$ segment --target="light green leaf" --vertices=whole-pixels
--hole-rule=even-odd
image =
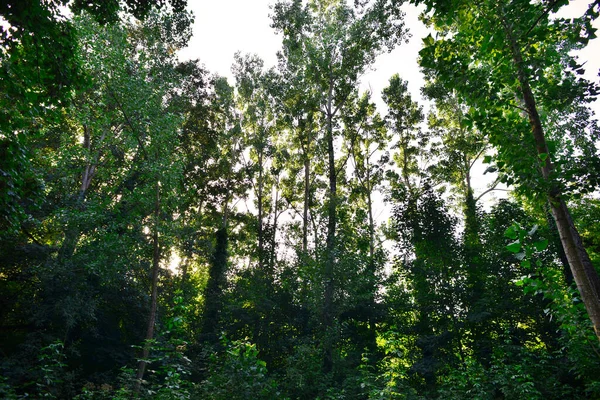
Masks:
[[[430,33],[428,36],[422,39],[423,41],[424,46],[430,46],[434,44],[434,39]]]
[[[512,225],[508,228],[507,228],[504,234],[504,236],[514,240],[517,239],[517,227],[514,225]]]

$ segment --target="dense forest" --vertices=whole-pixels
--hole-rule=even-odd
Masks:
[[[277,0],[271,8],[271,27],[282,40],[277,66],[268,69],[257,55],[237,53],[233,58],[233,81],[207,70],[199,60],[181,60],[177,54],[191,40],[193,19],[185,0],[10,0],[0,2],[0,398],[113,399],[600,399],[600,128],[591,108],[600,90],[599,83],[584,79],[584,63],[573,55],[595,37],[594,21],[600,14],[600,0],[593,1],[577,19],[556,16],[568,0]],[[381,94],[360,90],[361,78],[379,56],[410,40],[423,42],[418,61],[425,80],[421,98],[412,97],[404,77],[394,74]],[[423,39],[411,37],[401,6],[422,6],[421,20],[435,33]],[[474,190],[481,181],[489,182],[485,190]],[[379,95],[386,107],[375,106]]]

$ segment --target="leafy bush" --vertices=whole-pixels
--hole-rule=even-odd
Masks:
[[[219,400],[272,399],[281,398],[276,382],[267,375],[266,363],[258,358],[258,351],[255,345],[245,340],[230,342],[227,338],[221,337],[222,345],[225,350],[223,354],[213,352],[210,356],[209,377],[202,383],[198,394],[201,399]]]

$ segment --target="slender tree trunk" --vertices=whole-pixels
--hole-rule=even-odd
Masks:
[[[370,166],[367,158],[366,185],[367,193],[366,197],[367,203],[367,208],[369,224],[369,253],[368,270],[369,278],[371,281],[369,287],[369,302],[368,306],[371,307],[367,317],[369,337],[368,338],[369,351],[373,353],[377,350],[376,335],[376,322],[379,317],[374,314],[377,308],[376,307],[375,293],[377,288],[376,284],[377,280],[376,274],[375,251],[375,226],[373,213],[372,194],[373,186],[372,188],[371,181]]]
[[[99,153],[93,163],[89,158],[81,176],[81,181],[80,188],[75,199],[73,209],[79,212],[84,208],[84,203],[87,192],[96,171],[96,167],[99,156]],[[81,233],[80,227],[71,224],[65,233],[65,238],[58,252],[58,262],[62,263],[72,257],[77,246]],[[83,127],[84,135],[82,147],[88,152],[88,158],[91,151],[91,136],[88,128],[85,124]],[[100,139],[100,144],[104,139],[105,135],[104,133]]]
[[[309,153],[310,149],[310,130],[311,128],[309,124],[306,133],[306,144],[303,150],[304,164],[304,193],[303,216],[303,220],[302,251],[306,255],[308,251],[308,233],[309,217],[310,195],[310,157]]]
[[[366,157],[365,158],[366,169],[365,173],[366,177],[364,187],[367,193],[366,196],[369,225],[369,264],[370,270],[373,274],[375,273],[374,258],[375,246],[374,242],[375,228],[374,222],[372,202],[372,198],[373,186],[371,180],[370,148],[370,143],[368,140],[367,143],[365,153]]]
[[[273,225],[272,230],[270,252],[269,263],[270,273],[271,278],[273,277],[276,260],[276,237],[278,224],[279,210],[279,175],[277,175],[275,185],[275,196],[273,208]]]
[[[552,215],[556,223],[562,245],[579,291],[595,330],[596,335],[600,341],[600,279],[584,247],[580,236],[575,226],[559,188],[553,184],[547,194],[548,201],[550,205]],[[512,35],[511,29],[507,22],[503,21],[506,34],[510,42],[513,59],[517,72],[521,92],[532,130],[537,152],[541,159],[545,159],[541,170],[544,180],[549,181],[553,167],[550,159],[543,129],[534,96],[525,71],[520,48]]]
[[[309,209],[309,221],[311,222],[312,226],[312,230],[313,242],[315,247],[315,251],[314,258],[316,263],[319,263],[321,258],[319,252],[316,252],[319,241],[319,227],[318,227],[316,219],[313,212]]]
[[[374,238],[375,230],[373,212],[371,193],[369,188],[369,192],[367,195],[367,202],[369,225],[369,269],[371,274],[375,275],[375,262],[374,258],[375,248]],[[368,174],[366,179],[370,179]]]
[[[402,138],[403,144],[403,162],[402,175],[404,182],[406,186],[410,191],[411,187],[410,178],[409,175],[410,175],[408,163],[408,154],[407,150],[409,144],[404,140],[406,139]]]
[[[156,194],[154,214],[153,253],[152,273],[151,294],[151,305],[145,341],[140,362],[139,361],[135,387],[135,394],[139,393],[144,375],[151,346],[151,342],[154,337],[154,329],[156,321],[157,309],[157,292],[160,257],[159,231],[160,205],[160,187],[157,180],[156,187]]]
[[[265,262],[264,237],[263,214],[263,176],[264,172],[263,163],[263,153],[261,148],[258,155],[259,173],[258,179],[257,186],[258,226],[258,255],[259,269],[263,275],[265,273]]]
[[[464,327],[458,329],[458,334],[462,336],[464,332],[471,331],[469,337],[472,341],[472,346],[476,359],[487,367],[490,361],[491,351],[489,332],[489,321],[483,316],[488,309],[484,301],[482,305],[481,299],[485,296],[487,275],[485,262],[481,259],[482,247],[480,236],[480,222],[477,212],[477,204],[473,194],[468,166],[465,177],[465,188],[463,209],[465,226],[464,231],[463,249],[465,261],[466,275],[466,294],[464,301],[469,311]],[[470,318],[479,314],[480,317]]]
[[[304,165],[304,194],[303,217],[303,226],[302,247],[303,254],[307,254],[308,250],[308,240],[309,210],[310,188],[310,160],[308,156],[305,156]]]
[[[329,182],[328,205],[328,218],[326,244],[326,253],[324,277],[325,281],[325,286],[323,312],[324,327],[325,335],[323,370],[326,374],[332,370],[333,364],[333,334],[332,330],[333,322],[334,269],[335,267],[335,241],[336,229],[337,183],[335,165],[334,140],[333,135],[332,94],[332,82],[330,82],[329,96],[328,100],[326,120],[326,136],[328,156],[328,172]]]

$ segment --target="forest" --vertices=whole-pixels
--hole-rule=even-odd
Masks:
[[[177,53],[190,42],[194,17],[186,0],[4,0],[0,10],[0,399],[404,399],[409,400],[600,399],[600,128],[593,111],[600,83],[584,78],[585,64],[574,55],[596,37],[594,23],[600,14],[600,0],[592,0],[575,19],[558,16],[569,0],[273,0],[270,25],[282,40],[275,67],[266,67],[260,56],[238,52],[232,59],[233,81],[206,69],[201,59],[181,60]],[[421,44],[418,62],[425,80],[420,99],[411,94],[403,76],[392,74],[382,94],[360,89],[361,78],[380,56],[404,45],[411,39]],[[424,9],[420,18],[434,33],[424,38],[412,37],[402,6]],[[486,181],[485,190],[474,190],[476,183]],[[379,95],[386,107],[375,105]]]

